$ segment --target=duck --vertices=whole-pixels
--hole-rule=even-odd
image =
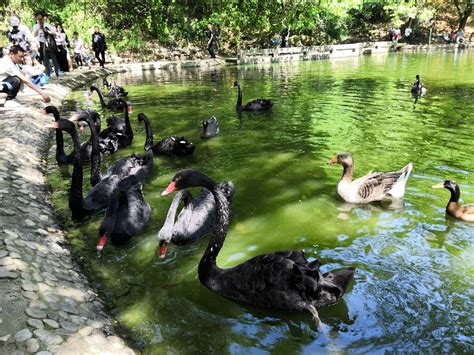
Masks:
[[[216,205],[215,223],[209,243],[199,263],[198,270],[198,276],[202,285],[224,297],[243,305],[277,309],[288,311],[309,311],[319,328],[320,322],[317,307],[329,306],[338,302],[344,293],[355,272],[353,266],[325,273],[320,273],[320,264],[318,260],[308,261],[305,256],[303,251],[282,251],[258,255],[242,263],[230,268],[220,268],[217,264],[216,260],[225,240],[228,228],[230,211],[228,199],[211,178],[201,172],[190,169],[185,169],[177,173],[161,195],[167,195],[173,192],[193,187],[203,187],[209,190],[214,197]]]
[[[64,149],[64,140],[62,130],[57,129],[55,133],[56,145],[56,150],[55,157],[58,164],[60,165],[74,163],[74,153],[72,152],[66,156]],[[61,118],[58,110],[56,106],[51,105],[44,108],[43,113],[46,114],[53,114],[55,122],[59,121]]]
[[[102,108],[104,108],[112,110],[123,110],[126,105],[126,103],[123,99],[119,98],[117,98],[110,100],[107,104],[105,101],[104,96],[101,90],[95,86],[90,86],[90,93],[94,92],[95,90],[98,94],[99,98]]]
[[[242,105],[242,92],[241,87],[238,81],[234,81],[234,86],[232,87],[237,87],[238,89],[238,94],[236,106],[236,110],[239,111],[255,111],[266,110],[270,109],[273,105],[273,103],[268,99],[256,99],[249,102],[243,106]]]
[[[202,128],[201,137],[202,139],[206,139],[214,137],[218,135],[219,133],[219,126],[217,118],[214,116],[211,117],[202,121]]]
[[[154,154],[159,155],[178,156],[182,156],[189,155],[193,154],[195,147],[193,143],[188,140],[184,137],[171,136],[164,139],[155,144],[153,142],[153,135],[151,125],[148,118],[143,112],[138,115],[138,123],[144,122],[146,131],[146,138],[144,147],[145,151],[152,150]]]
[[[388,172],[384,173],[374,172],[370,172],[366,175],[355,180],[352,179],[354,168],[354,161],[352,155],[346,152],[341,152],[329,160],[327,164],[333,164],[337,163],[343,165],[343,174],[337,186],[337,193],[343,200],[349,203],[368,203],[376,201],[381,201],[387,199],[399,199],[404,196],[406,183],[413,168],[413,164],[409,163],[400,170],[395,172]]]
[[[413,96],[418,97],[419,97],[425,94],[426,92],[426,88],[421,81],[420,77],[417,73],[416,78],[416,79],[413,85],[412,84],[411,92]]]
[[[113,244],[118,245],[124,244],[137,234],[144,228],[148,221],[151,213],[150,205],[146,202],[143,193],[143,188],[145,173],[142,169],[139,173],[127,176],[118,183],[111,196],[108,205],[105,216],[99,227],[99,236],[96,249],[99,256],[109,239]]]
[[[168,243],[171,241],[175,244],[180,245],[189,243],[199,239],[209,234],[212,230],[215,219],[215,200],[210,190],[204,189],[194,198],[188,190],[184,189],[179,191],[174,197],[169,209],[163,226],[157,234],[157,238],[159,242],[159,258],[165,258]],[[234,184],[230,181],[226,181],[217,185],[217,188],[221,190],[227,198],[230,205],[232,204],[232,200],[235,190]],[[176,219],[176,215],[181,201],[183,201],[184,205]]]
[[[451,194],[451,196],[446,208],[446,213],[458,219],[468,222],[474,222],[474,204],[459,205],[460,194],[460,190],[459,186],[455,181],[451,180],[446,180],[442,183],[438,184],[432,186],[432,188],[445,188],[449,190]]]

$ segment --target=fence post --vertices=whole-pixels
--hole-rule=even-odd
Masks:
[[[429,40],[428,44],[431,45],[432,35],[432,28],[430,28],[429,31]]]

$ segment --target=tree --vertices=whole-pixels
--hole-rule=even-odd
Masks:
[[[473,0],[467,0],[463,1],[457,0],[453,0],[459,17],[459,22],[458,31],[460,30],[464,31],[465,26],[473,10],[474,2]]]

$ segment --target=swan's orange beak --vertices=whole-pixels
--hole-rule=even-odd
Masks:
[[[331,165],[337,163],[337,156],[332,157],[330,160],[328,160],[327,164]]]
[[[172,181],[168,186],[161,194],[161,196],[164,196],[169,194],[175,191],[176,190],[176,186],[174,181]]]
[[[101,252],[103,249],[107,241],[107,236],[105,235],[101,235],[103,236],[99,236],[99,237],[96,249],[97,249],[97,252]]]
[[[164,258],[166,256],[167,246],[167,242],[163,240],[160,241],[159,252],[159,258]]]

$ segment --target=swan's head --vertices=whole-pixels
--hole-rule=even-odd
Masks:
[[[351,154],[346,152],[340,152],[335,156],[330,159],[327,163],[330,164],[340,164],[346,166],[353,166],[353,159]]]
[[[55,106],[51,105],[46,107],[42,110],[43,115],[44,114],[46,114],[59,113],[57,108]]]
[[[445,188],[451,191],[455,191],[460,188],[459,187],[457,183],[455,181],[451,180],[446,180],[442,183],[440,183],[432,186],[432,188]]]
[[[139,113],[137,119],[138,117],[138,123],[140,123],[149,119],[147,117],[144,113]]]
[[[202,173],[198,171],[191,169],[184,169],[179,172],[174,176],[169,184],[165,190],[160,195],[164,196],[176,191],[191,187],[198,187],[200,186],[208,188],[213,188],[216,184],[209,177]]]
[[[418,73],[416,76],[416,80],[420,80],[420,77]]]
[[[233,87],[240,87],[240,85],[238,81],[234,81]]]

